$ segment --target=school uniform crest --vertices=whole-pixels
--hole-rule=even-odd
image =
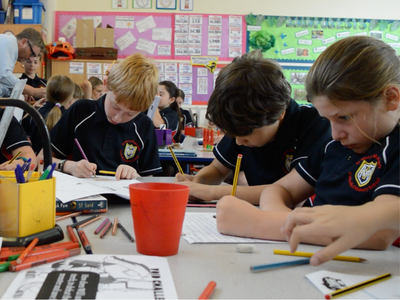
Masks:
[[[376,168],[377,164],[376,162],[368,162],[364,160],[356,172],[355,177],[357,183],[359,187],[363,187],[369,183]]]
[[[293,155],[286,155],[285,162],[285,167],[288,173],[289,171],[290,173],[290,166],[293,159]]]
[[[135,146],[132,144],[126,143],[125,146],[124,152],[124,156],[126,160],[131,160],[135,155],[137,150],[137,146]]]

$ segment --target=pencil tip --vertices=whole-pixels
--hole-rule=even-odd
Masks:
[[[361,258],[360,259],[361,263],[363,261],[367,261],[367,259]]]

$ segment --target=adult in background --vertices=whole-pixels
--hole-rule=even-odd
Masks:
[[[25,29],[15,36],[8,34],[0,34],[0,52],[2,57],[0,60],[0,89],[3,96],[8,97],[11,91],[17,82],[19,80],[12,74],[17,60],[22,63],[23,63],[30,58],[37,57],[41,52],[45,52],[45,44],[40,33],[31,27],[30,27]],[[44,98],[46,94],[46,88],[35,88],[26,84],[23,91],[23,94],[33,97],[37,99]]]

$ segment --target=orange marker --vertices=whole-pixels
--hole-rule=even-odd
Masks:
[[[18,271],[32,267],[37,266],[51,262],[64,259],[72,256],[79,255],[81,251],[80,251],[79,247],[78,249],[64,250],[60,250],[49,253],[39,255],[27,258],[24,262],[18,265],[10,265],[9,270],[9,271],[13,272]]]
[[[39,241],[39,239],[38,238],[34,238],[27,248],[22,253],[17,260],[17,264],[21,264],[28,254],[29,254]]]
[[[72,227],[68,225],[67,227],[66,225],[67,231],[67,232],[72,242],[76,242],[79,243],[79,242],[74,232]]]
[[[82,243],[82,244],[86,251],[91,251],[91,246],[85,233],[81,228],[77,228],[78,234]]]
[[[216,286],[216,282],[214,281],[210,281],[198,299],[209,299],[209,298],[213,292]]]

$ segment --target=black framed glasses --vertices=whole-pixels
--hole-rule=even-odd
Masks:
[[[29,40],[27,38],[27,42],[30,48],[31,53],[30,57],[36,57],[37,55],[33,50],[32,46]]]

